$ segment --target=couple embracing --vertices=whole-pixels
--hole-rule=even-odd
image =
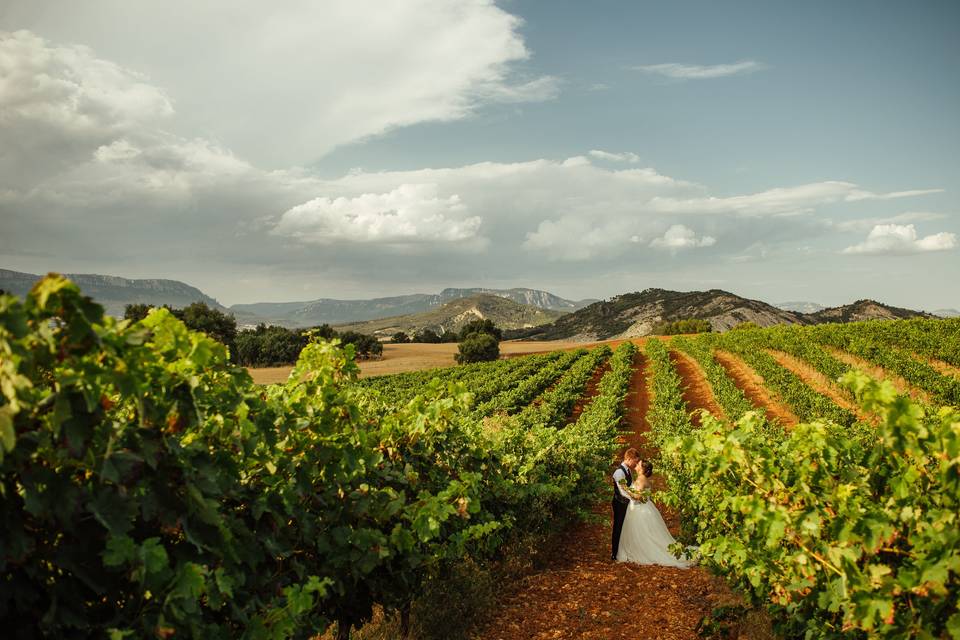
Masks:
[[[669,551],[669,546],[676,543],[657,508],[644,494],[651,488],[649,479],[653,473],[652,461],[642,459],[638,451],[630,447],[625,453],[622,462],[613,474],[614,489],[613,500],[612,561],[662,565],[683,568],[689,567],[696,563],[684,555],[678,558]]]

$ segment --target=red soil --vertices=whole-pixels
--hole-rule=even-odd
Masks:
[[[694,640],[698,638],[697,625],[717,604],[734,602],[735,598],[721,580],[701,568],[683,569],[609,562],[610,521],[600,524],[585,523],[574,526],[561,537],[550,566],[529,576],[502,597],[490,620],[474,637],[478,640],[614,639],[657,638],[675,640]],[[626,406],[623,442],[625,446],[637,446],[647,455],[654,455],[642,435],[649,429],[646,419],[649,397],[645,373],[646,359],[638,354]],[[667,525],[676,533],[677,523],[674,515],[663,509]],[[598,505],[598,512],[609,518],[609,505]]]
[[[765,388],[763,378],[736,356],[728,352],[717,350],[714,355],[715,359],[726,371],[735,384],[755,407],[764,411],[769,421],[777,421],[787,427],[792,427],[800,421],[793,412],[770,391]]]
[[[670,358],[682,380],[684,385],[683,397],[687,405],[689,411],[694,412],[691,420],[695,427],[700,427],[700,417],[699,410],[706,410],[721,420],[725,420],[725,414],[714,398],[712,390],[699,364],[684,354],[676,351],[670,351]]]

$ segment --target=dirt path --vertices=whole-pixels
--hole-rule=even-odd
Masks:
[[[566,423],[571,424],[577,420],[584,409],[591,401],[598,391],[598,385],[600,380],[610,368],[609,359],[608,359],[594,371],[591,378],[588,382],[584,393],[574,407]]]
[[[946,376],[954,377],[960,379],[960,368],[954,366],[946,362],[933,358],[927,358],[914,354],[910,354],[921,360],[925,360],[930,366],[942,374]]]
[[[932,404],[930,397],[927,393],[914,387],[910,383],[900,376],[892,373],[885,369],[853,354],[828,346],[822,347],[836,358],[878,380],[887,380],[902,394],[907,395],[916,401],[926,404]]]
[[[765,412],[768,420],[778,422],[786,427],[791,427],[797,424],[799,420],[789,407],[774,396],[773,392],[765,388],[763,378],[739,358],[731,353],[717,349],[714,354],[716,360],[726,371],[735,384],[744,394],[753,406]]]
[[[548,568],[530,575],[510,593],[503,597],[488,624],[473,637],[477,640],[634,639],[640,637],[676,640],[697,639],[696,626],[717,604],[734,602],[735,598],[720,579],[699,568],[683,569],[609,562],[610,540],[609,507],[606,502],[597,508],[606,520],[603,524],[581,524],[573,527],[560,538],[552,563]],[[623,440],[624,446],[636,446],[648,454],[652,454],[642,434],[648,429],[646,416],[649,400],[646,376],[646,359],[638,353],[627,399]],[[665,509],[664,514],[668,526],[676,533],[676,518]]]
[[[854,403],[834,382],[805,362],[784,352],[768,349],[767,352],[782,366],[796,375],[815,391],[829,398],[836,404],[842,408],[852,412],[865,420],[871,417],[864,414]]]
[[[677,351],[670,350],[669,356],[684,384],[683,397],[687,404],[688,410],[692,412],[691,420],[695,427],[700,427],[700,417],[699,410],[703,409],[708,411],[720,420],[727,420],[722,409],[716,401],[711,388],[699,364],[688,356]]]

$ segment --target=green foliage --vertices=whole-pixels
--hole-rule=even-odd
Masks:
[[[700,430],[682,435],[665,444],[664,457],[683,467],[691,481],[684,494],[697,533],[704,562],[725,575],[756,603],[768,605],[786,637],[831,638],[885,637],[960,638],[960,414],[951,407],[932,414],[861,373],[850,372],[842,380],[866,410],[883,416],[873,437],[853,438],[844,426],[824,421],[798,425],[781,439],[770,438],[756,414],[748,414],[730,426],[708,417]]]
[[[548,426],[561,427],[582,395],[594,372],[611,354],[609,346],[603,345],[593,349],[584,357],[576,361],[557,381],[552,388],[544,393],[536,402],[525,407],[517,416],[518,420],[528,424],[535,423]]]
[[[761,328],[758,325],[751,321],[746,321],[738,324],[732,327],[729,331],[753,330]]]
[[[381,357],[384,345],[374,336],[363,334],[351,331],[347,331],[338,335],[340,342],[344,345],[353,345],[354,349],[355,355],[361,358]]]
[[[437,333],[430,329],[423,329],[415,333],[412,341],[416,343],[441,343],[441,338]]]
[[[501,387],[501,391],[485,402],[478,404],[475,410],[475,414],[480,417],[496,413],[502,413],[513,414],[530,404],[535,398],[545,390],[579,359],[588,353],[584,348],[579,350],[564,352],[558,357],[528,376],[521,379],[515,384]]]
[[[488,333],[471,333],[461,340],[458,348],[458,352],[455,357],[457,362],[461,364],[465,364],[478,362],[491,361],[498,359],[500,354],[498,341],[496,337]]]
[[[670,345],[680,349],[695,359],[704,372],[716,399],[729,419],[736,419],[749,411],[755,411],[755,408],[743,393],[730,378],[725,369],[714,359],[712,343],[702,339],[691,339],[679,336],[671,339]]]
[[[303,349],[288,384],[256,387],[244,369],[230,364],[223,344],[189,330],[166,309],[153,310],[142,322],[114,321],[62,277],[46,277],[21,303],[11,296],[0,297],[0,516],[4,526],[0,543],[0,617],[13,629],[31,629],[44,636],[263,638],[309,637],[336,621],[342,630],[363,623],[377,603],[389,611],[406,610],[435,570],[466,558],[489,559],[518,529],[527,533],[553,529],[591,504],[600,478],[594,466],[616,447],[614,425],[619,415],[562,429],[522,425],[508,418],[496,429],[485,429],[471,417],[471,396],[459,384],[427,383],[404,405],[386,405],[357,384],[353,348],[317,341]],[[510,362],[463,366],[468,374],[483,366],[527,366]]]
[[[709,321],[704,319],[682,319],[677,321],[662,322],[656,323],[652,329],[652,335],[672,335],[702,333],[710,332],[712,329]]]
[[[183,322],[189,330],[202,332],[210,337],[225,345],[232,351],[237,332],[236,320],[232,316],[200,302],[195,302],[181,309],[176,309],[166,305],[162,307],[167,310],[175,317]],[[125,305],[124,319],[134,321],[140,321],[146,318],[155,307],[148,304],[137,303]]]
[[[469,322],[460,329],[459,336],[459,340],[463,341],[473,334],[478,333],[484,333],[493,336],[499,343],[503,338],[503,334],[500,328],[499,329],[491,319],[477,319]]]
[[[296,362],[301,352],[312,339],[319,338],[330,340],[338,337],[343,345],[352,344],[357,357],[375,357],[382,354],[382,344],[374,337],[353,332],[346,332],[340,335],[328,325],[305,329],[290,329],[283,327],[260,324],[256,328],[239,331],[232,354],[234,361],[244,366],[276,366],[292,364]]]
[[[392,337],[392,342],[399,344],[410,343],[412,340],[410,336],[405,332],[399,331],[394,333]]]
[[[715,346],[734,352],[738,355],[763,378],[765,384],[783,400],[801,420],[810,421],[824,418],[846,426],[852,426],[857,423],[857,417],[850,411],[837,405],[828,397],[812,389],[799,377],[791,371],[783,367],[766,349],[778,346],[776,335],[769,330],[729,332],[720,336],[712,337]],[[838,373],[846,369],[842,367],[836,370]],[[787,331],[798,331],[795,327]],[[778,345],[783,346],[784,342],[780,341]],[[810,354],[814,352],[811,346]]]
[[[244,366],[277,366],[294,363],[302,350],[309,342],[309,337],[305,332],[292,330],[278,326],[268,326],[261,324],[252,330],[241,330],[236,339],[233,355],[236,362]]]

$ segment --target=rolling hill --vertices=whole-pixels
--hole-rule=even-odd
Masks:
[[[159,306],[166,304],[175,307],[183,307],[195,302],[200,302],[224,312],[229,311],[215,299],[196,288],[180,281],[163,279],[128,279],[114,276],[91,274],[63,274],[79,286],[84,294],[91,297],[105,308],[107,314],[121,318],[126,304],[141,303]],[[22,297],[27,293],[41,276],[33,274],[0,269],[0,289]]]
[[[335,328],[340,331],[350,330],[385,337],[401,331],[411,334],[423,329],[429,329],[441,334],[451,331],[457,331],[465,324],[476,319],[490,319],[499,327],[505,329],[519,329],[530,328],[551,322],[565,314],[560,311],[544,309],[531,305],[519,303],[507,298],[489,294],[478,294],[473,296],[452,300],[435,309],[415,314],[402,315],[355,323],[336,325]]]
[[[825,309],[805,315],[809,320],[811,324],[852,322],[881,319],[903,319],[921,316],[926,317],[934,317],[933,314],[890,306],[868,299],[863,299],[847,305]]]
[[[861,300],[849,305],[819,310],[814,313],[803,313],[779,308],[764,302],[741,297],[723,290],[680,292],[657,289],[648,289],[641,292],[624,294],[591,305],[562,317],[552,323],[525,330],[511,331],[507,337],[534,340],[556,340],[561,339],[586,341],[649,335],[657,322],[697,318],[709,320],[713,331],[724,331],[744,322],[751,322],[762,327],[778,324],[816,324],[828,322],[847,322],[870,319],[883,319],[925,316],[929,314],[893,307],[869,300]]]
[[[369,299],[348,300],[327,298],[301,302],[237,304],[230,308],[240,319],[258,318],[265,322],[291,327],[314,326],[322,324],[342,324],[423,313],[459,299],[468,298],[483,294],[495,296],[520,304],[537,307],[544,310],[570,312],[582,308],[595,300],[571,301],[541,290],[523,288],[505,289],[470,288],[446,288],[438,294],[415,294]]]

